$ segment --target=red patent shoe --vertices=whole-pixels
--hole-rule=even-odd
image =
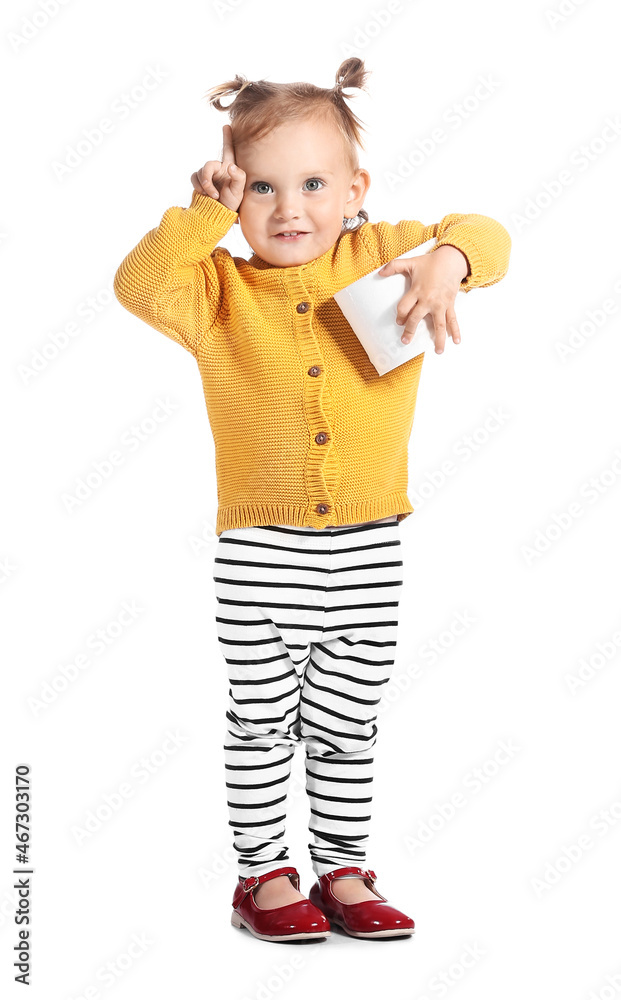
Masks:
[[[256,937],[263,940],[280,941],[303,939],[324,938],[330,935],[330,925],[323,912],[307,899],[301,900],[275,908],[261,908],[255,903],[253,890],[266,881],[282,875],[288,875],[295,889],[299,892],[299,875],[295,867],[282,867],[261,875],[244,878],[240,876],[234,892],[231,923],[238,928],[245,927]]]
[[[376,878],[375,871],[353,867],[341,867],[321,876],[313,885],[309,893],[309,899],[317,908],[321,909],[330,922],[337,924],[349,934],[356,937],[373,938],[410,935],[414,933],[414,920],[390,905],[386,899],[380,895],[374,885]],[[346,875],[357,875],[364,878],[366,885],[378,896],[378,900],[366,900],[354,903],[344,903],[333,894],[331,884],[334,879]]]

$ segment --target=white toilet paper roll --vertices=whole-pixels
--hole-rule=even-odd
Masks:
[[[336,293],[334,298],[363,346],[372,363],[380,376],[422,353],[429,347],[434,348],[433,321],[430,314],[423,318],[409,344],[400,342],[404,327],[396,324],[397,306],[410,284],[408,275],[402,274],[380,276],[378,268]],[[435,237],[394,259],[401,259],[425,254],[438,242]]]

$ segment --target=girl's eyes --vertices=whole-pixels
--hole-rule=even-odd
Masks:
[[[260,189],[271,188],[271,185],[266,182],[255,182],[250,185],[251,189],[256,191],[261,194],[265,193],[265,191]],[[323,186],[324,182],[318,178],[311,178],[305,182],[306,185],[311,184],[318,184]],[[315,187],[308,189],[313,191],[321,189],[317,187]]]

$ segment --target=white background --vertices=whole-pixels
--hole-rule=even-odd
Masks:
[[[620,922],[619,521],[621,433],[619,400],[621,272],[618,183],[621,147],[618,42],[621,17],[615,0],[417,2],[347,4],[184,0],[159,8],[146,0],[73,0],[42,16],[42,5],[26,0],[3,6],[3,142],[0,258],[3,278],[1,585],[2,645],[2,821],[0,828],[0,979],[4,996],[24,995],[13,981],[14,768],[24,761],[32,767],[32,985],[35,998],[218,996],[230,1000],[355,995],[471,1000],[561,996],[566,1000],[621,996]],[[216,499],[214,453],[198,369],[190,354],[122,309],[110,290],[122,258],[172,205],[190,205],[190,173],[220,154],[224,115],[207,107],[205,90],[236,75],[331,86],[341,60],[358,53],[371,71],[368,96],[357,92],[350,102],[368,129],[360,162],[373,176],[365,206],[372,220],[438,222],[447,212],[482,212],[503,222],[513,239],[509,274],[493,288],[472,291],[459,345],[426,354],[410,448],[410,498],[417,511],[401,523],[405,579],[393,684],[379,720],[372,840],[367,860],[383,894],[417,921],[413,938],[364,942],[337,932],[323,944],[269,944],[229,925],[236,870],[230,846],[223,759],[227,674],[215,631],[212,569]],[[169,398],[176,408],[83,502],[70,511],[64,499],[159,403]],[[296,757],[288,826],[290,853],[306,895],[312,883],[301,756]],[[106,116],[115,126],[75,167],[57,175],[69,151]],[[388,178],[440,126],[447,139],[395,186]],[[81,840],[76,833],[123,783],[133,794]],[[139,609],[129,626],[114,628],[124,601]],[[574,329],[585,336],[564,361],[558,352]],[[88,639],[101,627],[113,638],[99,655]],[[81,655],[89,658],[59,693],[63,672]],[[162,76],[153,90],[135,90],[152,68]],[[133,90],[133,109],[124,117],[113,110]],[[449,631],[460,614],[471,621],[458,637]],[[460,104],[464,114],[458,127],[446,118]],[[63,342],[62,331],[73,322],[80,331]],[[486,78],[493,92],[474,96]],[[171,752],[170,731],[183,741]]]

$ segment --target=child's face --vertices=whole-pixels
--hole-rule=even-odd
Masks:
[[[343,217],[356,217],[370,183],[368,171],[358,168],[353,174],[346,164],[344,143],[335,125],[323,121],[309,120],[283,124],[258,141],[235,147],[235,161],[247,173],[243,198],[238,210],[239,221],[245,238],[255,253],[266,262],[280,268],[304,264],[323,254],[334,245],[342,230]],[[282,237],[277,233],[297,231],[305,234],[294,238]]]

